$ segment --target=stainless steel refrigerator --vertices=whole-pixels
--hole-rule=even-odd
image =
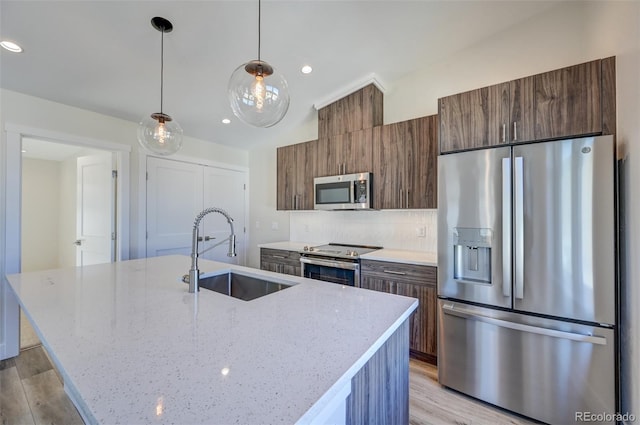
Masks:
[[[612,135],[500,147],[442,155],[438,159],[438,371],[441,384],[493,404],[551,424],[580,423],[588,416],[598,423],[614,423],[617,401],[616,319],[617,315],[616,242],[615,150]]]

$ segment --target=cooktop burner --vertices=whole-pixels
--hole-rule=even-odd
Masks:
[[[381,249],[383,247],[375,246],[352,245],[346,244],[330,243],[326,245],[314,246],[305,246],[303,255],[308,253],[309,254],[342,258],[357,258],[361,255]]]

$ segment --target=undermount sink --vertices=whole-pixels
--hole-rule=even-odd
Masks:
[[[232,272],[206,277],[200,277],[198,286],[202,289],[206,289],[246,301],[250,301],[257,298],[289,288],[291,285],[272,282]]]

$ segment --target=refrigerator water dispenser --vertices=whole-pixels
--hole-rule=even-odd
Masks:
[[[472,283],[491,284],[491,254],[492,230],[484,228],[454,228],[453,232],[454,264],[454,271],[453,275],[455,280]]]

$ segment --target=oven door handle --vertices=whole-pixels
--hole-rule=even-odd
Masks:
[[[307,264],[323,266],[341,269],[352,270],[359,270],[359,263],[344,262],[327,260],[317,258],[301,257],[299,261],[303,264]]]

